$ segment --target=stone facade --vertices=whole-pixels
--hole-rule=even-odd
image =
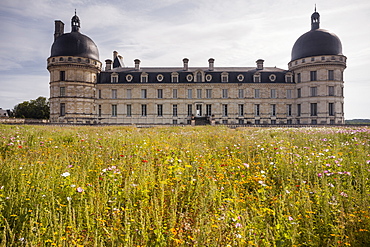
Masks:
[[[104,70],[98,58],[97,49],[88,37],[83,36],[87,41],[88,52],[63,50],[65,45],[57,40],[64,35],[61,22],[56,20],[56,37],[52,49],[52,56],[48,58],[48,69],[50,73],[50,92],[51,122],[60,123],[115,124],[268,124],[344,124],[343,106],[344,102],[343,91],[344,82],[343,73],[346,67],[346,57],[341,54],[341,45],[334,51],[321,51],[317,54],[317,50],[308,52],[303,50],[296,44],[287,70],[271,67],[264,67],[264,60],[258,59],[255,67],[216,67],[214,58],[208,59],[208,67],[189,67],[189,59],[185,58],[181,67],[161,68],[140,68],[140,60],[136,59],[133,67],[124,67],[122,58],[117,52],[113,52],[113,60],[107,59]],[[324,32],[316,24],[308,34]],[[71,35],[79,35],[79,26],[72,26]],[[310,38],[307,42],[316,42]]]

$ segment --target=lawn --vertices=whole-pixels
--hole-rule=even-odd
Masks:
[[[111,127],[0,126],[0,246],[341,246],[368,246],[370,239],[370,128],[363,127],[301,128],[247,128],[231,129],[224,127],[159,127],[155,128]]]

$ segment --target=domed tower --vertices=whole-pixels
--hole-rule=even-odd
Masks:
[[[297,117],[296,122],[299,124],[344,124],[344,119],[343,105],[344,103],[343,88],[344,84],[343,73],[346,67],[346,58],[342,53],[342,45],[340,39],[334,34],[326,30],[320,28],[320,16],[315,7],[315,11],[311,17],[311,30],[307,32],[298,38],[293,47],[291,55],[291,61],[288,66],[294,75],[297,90],[296,95]]]
[[[75,13],[71,21],[71,33],[64,33],[64,23],[59,20],[55,21],[55,27],[54,42],[51,48],[51,55],[47,60],[47,68],[50,73],[50,121],[62,123],[92,123],[96,120],[95,98],[95,88],[98,74],[101,70],[101,63],[99,60],[99,54],[98,49],[94,42],[88,37],[80,33],[80,19]]]

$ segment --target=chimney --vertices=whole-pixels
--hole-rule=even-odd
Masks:
[[[134,61],[135,65],[135,69],[136,71],[140,70],[140,62],[142,62],[138,59],[135,59]]]
[[[263,59],[258,59],[256,62],[258,71],[259,70],[263,70],[264,67],[263,66],[264,60]]]
[[[188,58],[184,58],[183,61],[183,70],[186,71],[188,70],[188,65],[189,59]]]
[[[63,22],[59,20],[55,20],[55,26],[54,41],[60,36],[64,34],[64,24]]]
[[[106,59],[105,62],[106,62],[105,71],[108,71],[112,69],[112,60],[108,59]]]
[[[213,71],[214,69],[214,63],[215,59],[211,58],[208,60],[209,64],[209,71]]]

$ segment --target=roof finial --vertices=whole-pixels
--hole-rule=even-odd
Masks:
[[[316,9],[316,2],[315,5],[315,12],[317,12]]]
[[[75,11],[75,15],[77,15],[76,12],[76,8]],[[316,12],[316,8],[315,6],[315,10]]]

